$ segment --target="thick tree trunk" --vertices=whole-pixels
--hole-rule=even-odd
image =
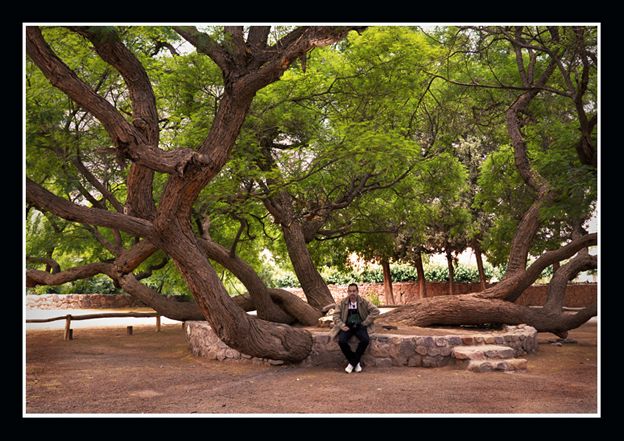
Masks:
[[[310,326],[318,325],[318,320],[322,315],[319,311],[313,308],[307,303],[295,295],[286,290],[275,288],[271,288],[269,291],[271,298],[278,306],[292,316],[297,318],[297,321],[303,325]]]
[[[318,271],[312,259],[306,244],[301,224],[294,220],[290,225],[282,227],[284,237],[289,256],[296,274],[309,304],[319,310],[326,306],[335,302],[327,285]]]
[[[393,295],[392,278],[390,266],[388,259],[382,259],[381,263],[383,271],[384,289],[384,295],[386,300],[386,304],[391,305],[397,304],[396,303]]]
[[[473,249],[475,254],[479,276],[480,283],[481,287],[481,291],[485,290],[487,287],[486,283],[486,279],[482,257],[482,252],[478,241],[473,242]]]
[[[172,258],[184,277],[202,313],[220,339],[229,346],[245,354],[253,356],[294,362],[303,360],[310,353],[312,346],[312,338],[309,332],[281,324],[275,324],[250,316],[237,306],[225,290],[218,276],[207,260],[199,245],[190,234],[185,234],[178,230],[171,229],[160,235],[163,241],[159,244]]]
[[[265,284],[256,273],[253,268],[236,256],[232,256],[225,248],[210,239],[205,239],[200,241],[204,251],[209,258],[216,261],[227,269],[239,279],[244,284],[248,291],[255,307],[258,317],[268,321],[291,324],[298,319],[289,314],[273,302],[269,290]],[[302,317],[302,323],[310,321],[309,316]]]
[[[573,315],[552,313],[546,310],[524,306],[501,300],[480,298],[475,293],[455,296],[440,296],[419,300],[416,304],[400,307],[381,316],[376,323],[381,324],[395,325],[399,324],[423,327],[434,325],[475,325],[487,323],[502,323],[511,325],[522,324],[527,324],[534,327],[541,332],[550,332],[563,337],[567,336],[567,330],[576,328],[597,314],[596,307],[588,307]]]
[[[273,301],[278,306],[286,313],[293,317],[297,317],[296,323],[306,326],[314,326],[318,324],[318,319],[322,316],[320,312],[313,308],[300,298],[286,290],[273,288],[269,288],[268,291]],[[245,293],[232,298],[239,307],[246,311],[250,311],[257,310],[253,297],[249,293]]]
[[[448,269],[449,279],[449,295],[454,295],[454,271],[453,258],[451,252],[448,250],[446,250],[446,256]]]
[[[418,283],[419,289],[419,299],[423,299],[427,297],[425,276],[421,252],[417,252],[415,260],[415,264],[417,272]]]

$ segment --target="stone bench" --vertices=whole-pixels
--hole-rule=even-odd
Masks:
[[[408,335],[377,333],[370,335],[370,344],[362,358],[363,365],[384,367],[397,366],[424,367],[439,367],[454,362],[453,349],[461,346],[502,345],[511,348],[514,357],[536,351],[538,346],[537,341],[537,331],[532,327],[525,325],[505,326],[501,331],[478,331],[444,335]],[[279,365],[285,363],[280,361],[256,358],[242,353],[228,346],[220,340],[206,321],[188,321],[184,323],[185,334],[191,350],[194,355],[221,361],[234,360]],[[313,339],[313,345],[310,355],[304,360],[298,363],[299,366],[342,366],[346,361],[336,341],[331,338],[329,331],[310,329]],[[350,343],[354,350],[358,342],[354,336]]]

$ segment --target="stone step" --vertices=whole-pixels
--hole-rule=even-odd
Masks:
[[[508,371],[522,371],[527,370],[527,360],[519,358],[510,358],[508,359],[497,359],[475,360],[460,360],[458,363],[466,365],[465,369],[473,372]]]
[[[498,359],[508,359],[514,357],[514,349],[510,347],[501,345],[476,345],[472,346],[458,346],[454,347],[451,356],[459,360],[475,360]]]

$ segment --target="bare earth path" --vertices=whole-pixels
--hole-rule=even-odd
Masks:
[[[156,333],[153,326],[135,327],[133,336],[126,335],[126,328],[76,329],[73,341],[64,341],[60,330],[28,330],[26,336],[26,414],[142,414],[230,414],[451,414],[534,413],[557,414],[597,413],[597,355],[596,322],[590,322],[569,333],[579,343],[556,346],[548,342],[557,338],[549,333],[539,334],[539,352],[527,356],[529,370],[524,373],[473,373],[448,367],[432,369],[403,367],[366,369],[360,374],[346,374],[341,366],[322,368],[271,367],[233,362],[217,362],[191,356],[180,325],[165,325],[162,332]]]

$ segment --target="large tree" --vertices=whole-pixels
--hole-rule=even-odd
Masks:
[[[389,315],[387,319],[420,325],[496,322],[524,323],[561,334],[596,313],[589,308],[571,319],[560,314],[565,284],[581,270],[596,266],[596,259],[584,251],[597,240],[581,228],[595,201],[596,143],[595,29],[539,27],[446,28],[435,34],[436,57],[429,61],[423,36],[401,28],[368,31],[331,51],[309,49],[341,40],[349,30],[341,27],[263,28],[230,27],[199,30],[192,27],[158,28],[95,27],[27,28],[28,75],[27,188],[29,227],[75,237],[66,245],[44,240],[26,245],[34,252],[29,265],[46,265],[46,271],[27,270],[28,285],[61,283],[103,273],[120,287],[171,318],[206,318],[226,343],[250,355],[289,360],[304,359],[311,347],[311,338],[305,331],[250,317],[242,309],[257,309],[259,317],[273,322],[313,324],[331,297],[314,264],[314,240],[350,235],[352,247],[387,248],[388,240],[359,240],[357,234],[385,231],[404,238],[415,256],[428,239],[423,227],[432,208],[463,185],[442,178],[456,175],[440,155],[478,128],[489,141],[479,157],[506,143],[488,157],[477,180],[469,162],[472,195],[482,195],[480,209],[494,225],[490,230],[470,233],[484,242],[488,255],[506,256],[508,270],[503,282],[479,295],[426,299]],[[267,210],[276,220],[310,303],[269,287],[250,264],[262,244],[253,239],[253,225],[266,231]],[[541,311],[528,310],[512,303],[545,267],[575,256],[554,274],[547,306]],[[165,298],[140,280],[163,266],[180,275],[196,302],[185,305]],[[247,287],[248,295],[230,298],[213,268],[214,263],[234,274]],[[69,258],[59,264],[51,257],[72,246],[89,245],[88,264],[73,268]],[[420,198],[404,199],[396,183],[411,184],[411,190],[425,189],[432,201],[410,206]],[[198,52],[182,56],[170,43],[182,35]],[[284,81],[275,82],[297,59],[300,67]],[[527,268],[528,256],[543,254]],[[439,59],[441,47],[448,51],[447,59]],[[54,163],[40,153],[54,154]],[[166,48],[172,57],[157,55]],[[44,89],[44,80],[56,89]],[[385,153],[391,145],[395,156]]]
[[[513,236],[510,241],[505,276],[498,284],[482,292],[450,297],[427,299],[388,313],[383,320],[425,326],[433,324],[528,323],[540,331],[548,331],[564,337],[568,330],[579,326],[597,313],[596,305],[586,307],[573,315],[564,314],[562,307],[567,283],[581,271],[597,268],[597,258],[588,253],[589,247],[596,244],[597,234],[588,234],[581,225],[589,217],[595,202],[597,105],[596,100],[596,29],[591,27],[510,27],[465,29],[469,53],[506,58],[516,64],[513,70],[503,64],[489,76],[473,75],[470,83],[445,78],[459,85],[495,89],[514,94],[503,117],[512,151],[513,164],[521,180],[521,188],[527,202],[525,210],[513,229]],[[564,211],[568,213],[567,222],[569,233],[558,247],[542,253],[534,262],[528,265],[529,254],[537,237],[547,226],[547,221]],[[525,307],[514,303],[524,290],[537,279],[546,267],[565,260],[550,280],[547,300],[542,309]],[[566,206],[572,200],[576,201],[576,207]]]
[[[71,27],[71,32],[82,36],[104,62],[121,75],[127,88],[124,98],[129,100],[129,108],[118,107],[78,74],[85,66],[70,67],[55,52],[45,37],[47,29],[31,26],[26,28],[26,47],[28,56],[53,86],[60,90],[85,112],[94,116],[104,129],[119,160],[131,162],[126,179],[126,198],[123,207],[115,205],[114,210],[78,204],[57,195],[27,176],[26,195],[29,204],[70,221],[124,232],[139,239],[126,249],[121,250],[112,262],[97,262],[71,271],[109,274],[128,291],[143,290],[131,271],[159,248],[169,255],[185,280],[201,312],[225,343],[249,355],[294,361],[304,359],[311,349],[312,339],[307,331],[261,320],[247,314],[231,299],[209,261],[205,244],[193,229],[191,218],[193,205],[202,189],[220,172],[227,160],[256,92],[279,78],[295,59],[304,57],[311,48],[333,43],[345,37],[350,27],[298,27],[269,44],[270,27],[225,26],[220,32],[209,33],[187,26],[174,28],[201,53],[210,57],[222,72],[223,89],[215,116],[205,137],[196,148],[161,146],[157,102],[146,66],[122,38],[122,30],[112,27]],[[167,175],[157,197],[154,193],[155,176],[161,173]],[[28,284],[35,285],[37,273],[28,272]]]

